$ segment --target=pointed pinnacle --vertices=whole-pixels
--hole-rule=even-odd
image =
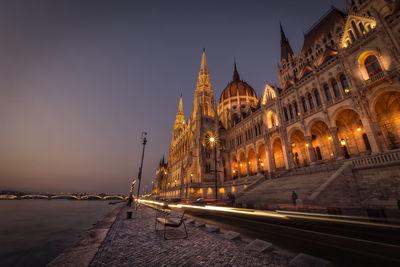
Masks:
[[[205,52],[205,48],[204,47],[202,56],[201,65],[200,72],[207,73],[208,73],[206,58]]]
[[[183,114],[183,107],[182,98],[182,94],[181,94],[179,102],[178,112],[182,112]]]
[[[240,77],[238,73],[236,64],[236,60],[234,58],[234,68],[233,81],[239,81],[240,79]]]

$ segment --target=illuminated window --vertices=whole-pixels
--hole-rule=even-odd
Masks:
[[[332,86],[334,93],[335,97],[336,97],[340,96],[340,92],[339,87],[336,81],[337,80],[333,80],[332,82]]]
[[[293,119],[293,112],[292,107],[290,104],[289,107],[290,118]]]
[[[315,90],[314,95],[318,106],[321,106],[322,104],[319,92],[317,91],[319,90]]]
[[[346,93],[349,88],[349,86],[346,78],[344,74],[343,73],[340,77],[341,84],[344,91]]]
[[[285,106],[283,109],[284,110],[285,120],[288,121],[289,120],[287,110]]]
[[[205,173],[210,173],[211,169],[210,163],[206,163],[205,166]]]
[[[314,109],[314,105],[313,100],[311,94],[308,94],[308,98],[310,109]]]
[[[329,88],[328,84],[325,84],[324,87],[324,91],[327,101],[330,101],[332,98]]]
[[[301,99],[304,112],[307,112],[308,111],[306,101],[304,97],[301,98],[303,99]]]
[[[352,42],[356,41],[355,40],[355,38],[353,33],[350,29],[349,34]]]
[[[376,75],[382,72],[381,66],[380,65],[377,59],[374,55],[370,55],[365,59],[364,63],[368,73],[368,76],[371,78]]]
[[[356,34],[357,38],[360,38],[360,34],[356,25],[354,21],[353,22],[352,20],[351,25],[353,29]]]
[[[366,32],[365,27],[364,26],[362,22],[361,22],[357,25],[359,25],[360,30],[364,35]]]
[[[297,117],[298,115],[299,117],[299,111],[298,107],[297,102],[294,102],[295,113]]]

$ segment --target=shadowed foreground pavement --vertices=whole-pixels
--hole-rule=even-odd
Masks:
[[[126,219],[127,207],[122,208],[116,219],[114,224],[108,233],[98,252],[89,266],[288,266],[291,257],[284,255],[273,250],[261,253],[252,251],[245,251],[246,242],[241,240],[231,241],[223,238],[221,233],[207,233],[204,228],[197,228],[192,224],[187,224],[187,229],[189,237],[186,239],[164,240],[162,231],[155,233],[154,228],[155,216],[157,212],[153,209],[145,206],[141,206],[138,211],[133,211],[133,219]],[[183,232],[171,229],[171,236],[185,235]]]

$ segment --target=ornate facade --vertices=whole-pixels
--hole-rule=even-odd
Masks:
[[[169,198],[195,199],[200,198],[224,198],[228,192],[238,192],[261,176],[275,175],[285,170],[327,162],[343,160],[400,148],[400,1],[378,0],[356,0],[347,2],[348,14],[333,7],[305,34],[301,53],[295,55],[281,26],[281,61],[278,67],[279,86],[266,84],[263,96],[258,98],[252,86],[241,80],[235,63],[233,79],[223,91],[217,105],[214,99],[207,68],[205,52],[203,53],[191,117],[185,123],[181,97],[172,136],[167,164],[160,164],[153,191],[157,195]]]

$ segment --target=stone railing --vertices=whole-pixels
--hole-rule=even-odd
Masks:
[[[386,165],[398,162],[400,162],[400,150],[393,150],[395,151],[385,152],[383,153],[366,156],[360,158],[354,159],[352,161],[353,168],[361,168],[378,166],[382,165]]]
[[[372,84],[380,80],[385,78],[385,76],[384,72],[380,72],[373,76],[369,79],[366,82],[367,86]]]

